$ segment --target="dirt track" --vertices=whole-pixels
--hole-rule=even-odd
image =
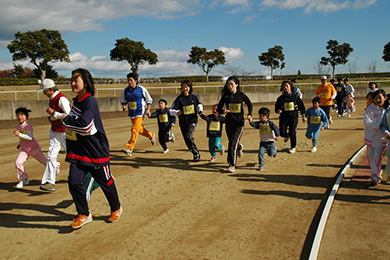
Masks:
[[[94,191],[89,206],[95,220],[74,232],[69,226],[75,211],[67,185],[68,163],[64,162],[64,153],[58,157],[62,165],[56,186],[57,191],[51,194],[38,190],[44,167],[32,158],[24,164],[32,181],[22,191],[13,187],[17,182],[14,164],[17,140],[10,129],[0,129],[1,146],[0,161],[3,169],[0,174],[0,248],[2,259],[107,259],[300,259],[306,259],[309,253],[308,243],[314,232],[312,223],[319,219],[317,211],[325,197],[327,189],[333,185],[334,177],[347,160],[363,145],[363,114],[364,100],[359,100],[357,112],[350,118],[339,118],[333,113],[334,122],[330,129],[320,133],[318,152],[310,154],[311,142],[304,137],[305,126],[301,121],[298,127],[297,154],[287,154],[288,145],[281,140],[276,143],[278,154],[276,158],[266,157],[264,172],[256,171],[259,136],[258,131],[247,125],[242,140],[244,147],[244,157],[240,159],[235,174],[227,173],[226,157],[218,157],[216,163],[210,163],[205,134],[205,122],[200,119],[195,135],[196,144],[201,150],[202,158],[201,162],[191,162],[192,157],[185,147],[178,125],[174,129],[176,142],[168,145],[171,152],[163,156],[160,146],[153,147],[148,139],[139,137],[133,158],[126,157],[120,151],[130,135],[130,121],[125,117],[104,119],[104,124],[110,143],[112,171],[117,181],[117,185],[124,212],[120,221],[114,224],[106,223],[109,207],[101,190]],[[368,189],[364,185],[344,181],[331,213],[319,254],[319,259],[387,259],[390,252],[387,242],[390,237],[390,227],[386,221],[389,215],[390,187],[383,185]],[[49,124],[34,125],[34,135],[46,153],[49,139]],[[156,133],[157,127],[155,119],[145,119],[145,126]],[[225,132],[221,142],[227,145]],[[254,111],[260,109],[260,104],[255,104]],[[271,120],[279,122],[272,113]]]

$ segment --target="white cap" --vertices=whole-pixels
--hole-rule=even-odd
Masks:
[[[327,80],[327,76],[323,76],[322,75],[321,80]]]
[[[38,80],[39,84],[40,82],[40,88],[36,91],[39,93],[45,90],[45,89],[49,89],[55,87],[55,84],[53,80],[51,79],[44,79],[42,83],[41,80]]]

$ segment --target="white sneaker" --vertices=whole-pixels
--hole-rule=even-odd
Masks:
[[[238,155],[239,158],[242,158],[243,156],[243,145],[242,144],[238,144],[240,145],[240,149]]]
[[[292,148],[289,150],[289,154],[290,153],[292,154],[296,152],[296,148]]]
[[[347,117],[350,117],[352,115],[348,114],[347,113]]]
[[[332,124],[333,122],[331,117],[329,117],[329,123]]]
[[[228,171],[232,173],[235,172],[235,166],[230,165],[228,168]]]
[[[313,146],[311,150],[311,152],[316,152],[317,150],[316,146]]]
[[[170,150],[168,148],[161,153],[165,154],[168,153]]]
[[[29,182],[26,178],[25,180],[21,180],[16,186],[16,188],[22,188],[26,185],[30,183]]]
[[[127,156],[131,157],[132,156],[132,152],[134,152],[128,148],[124,148],[123,150],[122,148],[122,152],[126,154]]]
[[[154,146],[156,143],[156,138],[154,133],[152,136],[152,138],[150,138],[151,144]]]
[[[60,172],[60,163],[58,162],[57,161],[56,174],[59,174]]]
[[[173,144],[175,141],[175,137],[173,133],[171,136],[171,140],[170,140]]]

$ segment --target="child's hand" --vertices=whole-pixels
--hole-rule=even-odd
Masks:
[[[224,114],[226,114],[230,112],[228,109],[225,109],[224,112]]]
[[[250,124],[251,122],[252,124],[253,119],[252,121],[252,116],[250,115],[248,115],[247,118]]]
[[[15,136],[19,136],[20,132],[19,130],[14,130],[14,134]]]
[[[52,113],[56,111],[55,110],[49,107],[49,109],[48,107],[46,111],[49,115],[54,114]]]
[[[280,114],[282,113],[282,110],[278,110],[277,113]]]
[[[303,123],[306,123],[307,122],[307,118],[305,117],[303,117]]]
[[[180,116],[182,113],[182,111],[178,111],[180,112],[177,112],[177,116]]]
[[[276,142],[279,138],[280,137],[275,137],[275,140]]]
[[[320,129],[322,131],[324,131],[324,127],[322,125]]]
[[[174,127],[175,125],[176,124],[171,124],[171,127]]]
[[[19,149],[20,149],[21,145],[19,143],[16,148]]]

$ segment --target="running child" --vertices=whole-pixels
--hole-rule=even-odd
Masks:
[[[258,170],[263,172],[264,166],[264,154],[267,150],[267,154],[271,157],[276,157],[277,151],[275,147],[275,141],[277,141],[280,134],[278,127],[271,121],[269,119],[270,114],[270,110],[265,107],[261,107],[258,112],[260,121],[250,122],[250,125],[256,129],[260,129],[260,142],[258,158],[259,158],[259,166]]]
[[[14,131],[15,136],[19,137],[19,143],[16,148],[20,150],[15,162],[17,173],[17,178],[19,179],[19,183],[16,186],[16,188],[22,188],[29,183],[28,177],[29,177],[24,168],[24,162],[31,156],[42,164],[46,166],[47,160],[46,156],[42,152],[40,146],[33,136],[33,128],[31,124],[27,121],[31,110],[21,107],[15,110],[17,120],[19,123]]]
[[[387,144],[382,135],[381,130],[382,119],[385,112],[384,105],[386,95],[384,90],[379,89],[373,93],[373,103],[368,106],[365,111],[364,118],[363,118],[365,127],[364,136],[364,141],[367,146],[367,156],[370,164],[371,174],[371,185],[376,185],[381,182],[382,162],[382,154],[386,148]]]
[[[348,93],[346,97],[345,98],[344,102],[346,103],[347,115],[349,118],[350,116],[350,114],[355,112],[356,108],[355,110],[355,101],[352,95],[352,93]]]
[[[160,99],[158,103],[159,105],[159,109],[157,110],[148,117],[151,118],[157,118],[158,128],[159,128],[158,135],[158,139],[160,144],[163,149],[163,154],[165,154],[169,152],[169,150],[166,144],[167,141],[173,142],[175,141],[175,137],[173,133],[171,133],[171,128],[175,125],[176,121],[176,117],[170,115],[170,111],[167,107],[167,101],[164,99]]]
[[[207,123],[207,136],[209,139],[209,151],[211,155],[211,156],[210,162],[215,162],[216,160],[216,151],[220,151],[220,155],[223,155],[225,150],[224,146],[220,144],[222,133],[222,126],[226,121],[225,117],[219,115],[217,111],[218,105],[214,105],[212,109],[212,114],[205,116],[204,114],[200,114],[200,117],[206,121]]]
[[[306,112],[307,119],[308,123],[306,134],[307,138],[312,140],[313,148],[312,146],[311,152],[316,152],[317,148],[318,138],[320,131],[324,131],[328,123],[328,120],[325,111],[320,108],[321,99],[317,96],[312,99],[312,102],[313,106],[309,108]]]
[[[240,86],[238,78],[234,76],[230,76],[226,81],[224,88],[222,90],[222,96],[218,104],[217,110],[219,114],[226,114],[226,131],[228,138],[229,142],[228,147],[228,155],[227,160],[229,164],[228,171],[231,172],[235,172],[235,168],[237,161],[237,156],[242,158],[243,154],[243,145],[239,143],[244,129],[244,125],[245,121],[244,114],[243,103],[246,104],[248,109],[247,118],[249,122],[252,122],[252,114],[253,106],[250,100],[244,93],[240,91]]]

